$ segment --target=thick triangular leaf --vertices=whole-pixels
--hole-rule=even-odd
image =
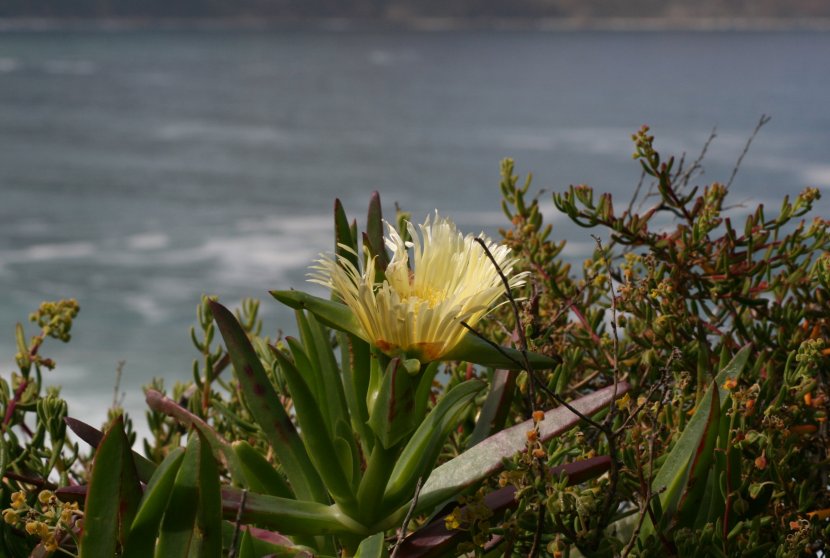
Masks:
[[[226,440],[202,419],[163,394],[153,389],[147,389],[145,393],[145,399],[149,407],[154,410],[172,417],[184,426],[197,428],[204,436],[216,458],[222,461],[228,468],[234,481],[244,486],[245,478],[240,469],[237,458],[230,445]]]
[[[355,495],[350,484],[350,476],[348,478],[335,457],[336,451],[318,404],[302,376],[291,361],[278,350],[273,350],[292,396],[296,412],[296,417],[303,434],[303,440],[309,456],[321,478],[337,503],[345,510],[356,511]]]
[[[65,417],[64,420],[68,427],[82,440],[94,448],[98,447],[104,435],[100,430],[80,420],[70,417]],[[156,468],[156,464],[132,450],[131,455],[135,463],[136,470],[141,481],[146,483],[152,476]]]
[[[458,544],[469,538],[469,532],[465,529],[446,529],[445,516],[438,518],[406,537],[398,549],[396,556],[400,558],[428,558],[448,556],[455,550]],[[567,475],[569,485],[577,484],[599,476],[609,469],[611,461],[608,456],[600,456],[551,468],[551,476],[558,478],[563,474]],[[493,513],[493,521],[497,521],[505,511],[516,507],[518,503],[515,497],[516,489],[511,485],[484,495],[483,504]],[[462,509],[462,517],[466,515]]]
[[[264,528],[270,528],[286,535],[351,535],[366,536],[372,534],[365,526],[343,513],[337,505],[326,505],[315,502],[295,500],[248,492],[243,496],[242,490],[226,487],[222,489],[223,509],[225,518],[232,521],[240,520],[243,524],[254,524]]]
[[[355,334],[361,331],[359,323],[354,315],[345,304],[321,298],[297,290],[274,290],[269,293],[280,302],[294,309],[300,310],[304,309],[314,314],[322,324],[337,330]]]
[[[375,257],[377,276],[376,280],[379,282],[383,280],[386,269],[389,263],[389,258],[385,246],[383,235],[383,224],[381,204],[379,193],[376,191],[371,194],[368,212],[366,233],[364,236],[364,242],[369,246],[369,257]]]
[[[493,374],[490,384],[490,390],[478,416],[474,430],[466,442],[468,448],[473,446],[482,441],[492,433],[503,429],[513,400],[513,394],[515,386],[516,374],[505,369],[496,369]]]
[[[469,362],[493,368],[500,368],[510,370],[519,370],[524,368],[522,351],[506,347],[495,347],[472,333],[468,333],[448,354],[443,357],[444,360],[456,360]],[[530,366],[535,370],[553,369],[557,363],[555,359],[536,353],[528,352],[527,355]]]
[[[280,472],[276,470],[260,452],[252,447],[247,441],[241,440],[233,443],[232,447],[247,481],[246,485],[251,491],[287,498],[293,498],[291,490]]]
[[[473,380],[457,385],[444,395],[423,421],[408,442],[399,456],[388,482],[384,496],[384,509],[394,509],[412,497],[418,478],[432,469],[449,434],[453,428],[457,427],[460,415],[467,410],[468,406],[486,385],[482,381]]]
[[[119,416],[112,424],[99,445],[94,457],[92,473],[86,498],[84,513],[84,528],[80,543],[79,554],[80,558],[92,558],[114,555],[119,539],[123,542],[137,510],[141,494],[140,484],[130,452],[128,439],[123,429],[123,417]]]
[[[184,456],[184,448],[175,448],[165,459],[157,469],[147,485],[138,510],[129,531],[124,550],[123,558],[144,558],[152,556],[161,523],[168,504],[173,485]]]
[[[355,558],[387,558],[389,555],[386,547],[386,543],[382,531],[365,539],[360,544],[354,557]]]
[[[500,470],[504,460],[525,449],[527,431],[533,427],[533,421],[529,420],[497,433],[451,460],[434,469],[420,491],[416,512],[426,512]],[[625,382],[621,382],[614,386],[609,386],[570,402],[571,406],[584,415],[589,416],[610,405],[616,397],[620,397],[629,390],[629,385]],[[544,420],[539,423],[540,440],[546,441],[577,425],[581,419],[563,405],[546,412]]]
[[[245,333],[232,313],[218,303],[210,301],[210,306],[224,340],[240,385],[241,391],[248,408],[277,456],[290,482],[292,489],[298,498],[320,502],[328,502],[328,495],[322,482],[313,467],[302,442],[290,418],[284,408],[259,359],[253,349]]]
[[[196,432],[191,431],[183,459],[176,476],[168,504],[167,511],[164,516],[155,553],[156,558],[179,556],[183,557],[188,556],[197,535],[195,528],[195,523],[199,505],[199,480],[201,461],[203,456],[201,439]]]
[[[698,405],[698,409],[686,425],[680,436],[660,468],[652,483],[653,491],[660,494],[660,505],[666,519],[660,522],[665,524],[673,513],[689,474],[689,467],[693,457],[699,450],[706,434],[711,429],[713,391],[717,389],[718,415],[724,411],[723,407],[729,399],[729,391],[723,387],[727,379],[736,381],[744,369],[752,348],[746,344],[716,376],[713,384],[709,386]],[[639,536],[644,539],[655,531],[648,515],[646,516]]]
[[[396,358],[391,360],[383,376],[383,382],[370,412],[369,425],[377,438],[385,448],[390,448],[396,444],[413,431],[420,422],[420,417],[415,416],[415,394],[420,376],[409,373],[400,359]]]
[[[340,200],[336,199],[334,204],[335,246],[335,253],[339,256],[346,258],[356,269],[360,269],[357,255],[357,239],[352,235],[350,226],[346,215]],[[343,248],[342,246],[347,246],[349,250]]]
[[[195,524],[198,534],[198,558],[221,558],[223,546],[222,541],[222,502],[218,467],[210,448],[209,444],[201,430],[195,430],[200,439],[200,459],[198,476],[199,500],[198,511]]]

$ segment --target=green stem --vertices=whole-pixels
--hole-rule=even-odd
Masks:
[[[380,510],[383,497],[389,477],[394,467],[400,447],[400,443],[388,448],[384,448],[382,443],[376,437],[370,458],[359,487],[357,495],[360,521],[365,525],[370,525],[376,522]]]

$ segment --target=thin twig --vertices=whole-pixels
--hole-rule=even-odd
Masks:
[[[230,547],[228,558],[234,558],[237,556],[236,549],[242,520],[242,516],[246,502],[248,490],[243,488],[238,511],[235,521],[233,534]]]
[[[674,182],[680,181],[681,182],[679,190],[687,186],[694,175],[695,171],[702,168],[701,164],[713,140],[717,137],[716,128],[713,128],[709,136],[705,142],[698,156],[687,170],[684,173],[678,172]]]
[[[408,527],[409,522],[410,522],[418,501],[419,496],[422,484],[423,476],[419,476],[416,485],[414,494],[408,510],[398,534],[395,544],[390,555],[390,558],[396,558],[399,547],[405,537]]]
[[[595,549],[599,546],[605,527],[610,521],[619,480],[619,469],[620,467],[616,439],[612,430],[612,426],[618,410],[616,404],[611,404],[602,426],[601,430],[605,435],[607,441],[610,460],[609,477],[609,482],[592,545]],[[619,338],[617,326],[617,315],[616,294],[614,289],[610,259],[605,252],[600,238],[592,235],[606,267],[608,278],[611,301],[611,323],[613,347],[613,360],[612,367],[614,386],[612,401],[616,401],[619,387]]]
[[[513,311],[516,330],[518,334],[523,364],[529,378],[528,386],[529,406],[529,414],[532,416],[536,409],[536,402],[535,387],[536,377],[528,357],[528,344],[523,325],[521,319],[518,304],[512,294],[509,281],[498,263],[490,251],[485,241],[476,237],[476,241],[483,249],[498,273]],[[532,545],[527,558],[534,558],[538,555],[541,545],[541,539],[544,528],[545,508],[541,504],[537,520],[537,524]],[[534,458],[534,462],[539,471],[540,475],[545,475],[547,470],[542,458]]]
[[[123,403],[126,396],[126,392],[121,392],[119,397],[120,386],[124,367],[127,361],[121,360],[117,362],[116,371],[116,379],[113,391],[112,409],[115,409],[123,406]]]
[[[488,258],[495,268],[502,282],[511,307],[513,311],[516,329],[518,333],[524,369],[527,371],[528,375],[532,378],[534,374],[527,355],[528,347],[527,341],[524,330],[522,326],[518,304],[512,294],[509,281],[484,240],[479,238],[474,239],[483,249]],[[533,381],[529,382],[530,409],[531,415],[535,408],[535,394],[533,388]]]
[[[763,126],[767,124],[771,119],[771,117],[763,114],[760,119],[753,132],[748,139],[744,147],[744,148],[736,162],[729,180],[726,186],[727,190],[728,190],[737,174],[740,167],[745,156],[748,152],[753,140]]]

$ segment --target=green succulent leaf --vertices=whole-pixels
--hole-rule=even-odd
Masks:
[[[97,448],[100,444],[105,435],[96,428],[80,420],[70,417],[65,417],[64,420],[69,428],[81,439],[92,447]],[[131,451],[131,455],[135,465],[139,478],[143,482],[147,482],[152,476],[156,469],[156,464],[136,452]]]
[[[138,507],[141,496],[141,488],[130,451],[129,442],[123,428],[123,416],[119,416],[112,424],[102,440],[94,456],[92,473],[86,499],[84,529],[80,543],[80,558],[90,558],[115,555],[118,542],[123,544]]]
[[[652,484],[655,493],[660,493],[660,507],[664,513],[660,523],[664,528],[673,517],[690,477],[695,480],[705,477],[717,437],[719,417],[729,399],[729,391],[722,386],[728,380],[737,380],[745,367],[752,348],[748,345],[743,347],[717,375],[698,404],[697,410],[686,425],[683,431],[657,473]],[[655,531],[647,515],[639,535],[643,540]],[[704,490],[704,483],[695,482],[695,490]],[[696,494],[691,500],[696,502],[700,498]]]
[[[533,427],[533,420],[528,420],[489,437],[460,455],[434,469],[423,485],[415,509],[415,513],[425,513],[498,471],[502,468],[504,460],[525,449],[527,431]],[[590,416],[611,404],[615,398],[620,397],[628,391],[629,385],[623,381],[614,386],[609,386],[570,402],[571,406],[584,415]],[[547,441],[577,425],[581,419],[567,408],[561,406],[546,412],[544,420],[539,423],[539,438],[543,441]],[[406,505],[390,516],[390,527],[400,520],[398,516],[406,511]]]
[[[255,420],[259,425],[279,460],[289,480],[293,491],[298,498],[320,502],[328,502],[329,498],[324,485],[314,469],[303,444],[290,418],[284,408],[259,359],[253,349],[245,333],[232,313],[219,303],[210,302],[211,309],[218,324],[236,373],[244,400]]]
[[[515,386],[516,374],[504,369],[497,369],[493,373],[489,391],[486,399],[482,406],[473,431],[467,442],[467,446],[471,447],[482,441],[489,435],[502,429],[507,419],[512,402]]]
[[[326,418],[329,432],[333,434],[335,426],[338,420],[349,421],[341,373],[333,349],[329,331],[323,328],[313,314],[297,311],[297,321],[301,328],[302,340],[306,353],[317,371],[316,375],[321,381],[320,390],[314,390]]]
[[[388,558],[389,554],[388,553],[383,533],[378,533],[363,540],[360,544],[354,558]]]
[[[442,360],[455,360],[469,362],[492,368],[499,368],[509,370],[519,370],[524,368],[522,351],[506,347],[495,347],[472,333],[467,333],[457,345],[444,356]],[[556,366],[557,360],[537,353],[527,352],[528,361],[534,370],[552,369]]]
[[[368,419],[369,415],[366,400],[369,384],[370,371],[372,358],[368,343],[357,337],[338,331],[338,339],[341,350],[341,358],[344,390],[344,394],[349,412],[350,422],[352,430],[359,435],[364,453],[369,454],[372,448],[373,436],[368,425]]]
[[[289,499],[249,492],[243,494],[242,490],[227,487],[222,489],[223,507],[225,518],[232,521],[240,520],[243,524],[253,524],[276,530],[285,535],[352,535],[365,536],[371,533],[364,525],[347,515],[336,505],[326,505],[315,502]]]
[[[302,440],[316,469],[335,501],[344,509],[355,510],[356,503],[350,480],[351,475],[346,475],[336,456],[337,452],[324,421],[319,405],[300,373],[291,361],[279,351],[274,350],[293,400],[296,412],[296,417],[303,434]]]
[[[232,447],[246,480],[246,485],[251,491],[287,498],[293,498],[293,493],[280,472],[275,469],[259,451],[255,449],[247,442],[243,440],[232,443]]]
[[[335,248],[335,253],[339,256],[346,258],[358,270],[359,264],[357,254],[358,247],[357,240],[353,235],[346,215],[340,200],[336,198],[334,206]],[[348,246],[348,250],[341,247]]]
[[[198,429],[205,438],[217,459],[222,460],[228,468],[235,482],[244,485],[245,477],[241,470],[236,455],[227,441],[209,425],[203,420],[174,401],[154,389],[147,389],[145,393],[145,400],[150,408],[173,417],[182,425]]]
[[[409,499],[414,491],[418,478],[426,474],[433,467],[450,432],[457,426],[459,418],[469,407],[473,400],[485,387],[484,383],[476,380],[472,380],[457,385],[445,394],[423,421],[404,448],[397,461],[388,481],[384,497],[384,509],[393,509]]]
[[[390,362],[383,376],[382,383],[370,412],[369,424],[381,444],[388,449],[395,445],[414,430],[420,422],[420,417],[416,415],[416,391],[420,377],[409,372],[400,359],[394,358]]]
[[[152,556],[163,517],[167,509],[174,482],[184,457],[185,450],[181,448],[175,448],[158,467],[147,485],[139,507],[130,529],[126,542],[122,558],[143,558]]]
[[[315,315],[322,324],[337,330],[355,334],[361,331],[359,323],[354,315],[345,304],[321,298],[297,290],[274,290],[269,293],[280,302],[294,309],[304,309]]]

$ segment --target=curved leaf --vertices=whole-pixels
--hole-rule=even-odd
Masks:
[[[245,440],[233,442],[232,447],[236,455],[243,473],[247,481],[246,485],[251,491],[287,498],[292,498],[293,494],[280,472],[271,465],[260,452],[255,449]]]
[[[129,531],[122,558],[144,558],[152,556],[163,517],[167,507],[174,482],[185,453],[183,448],[177,448],[170,452],[151,478],[145,490],[138,510]]]
[[[328,495],[322,482],[313,467],[302,442],[290,418],[283,407],[274,388],[264,370],[245,333],[232,313],[218,303],[211,301],[210,306],[228,350],[246,404],[278,458],[289,480],[293,491],[299,498],[321,502],[328,502]]]
[[[533,427],[533,420],[528,420],[491,436],[458,456],[434,469],[420,491],[415,513],[427,512],[443,502],[498,471],[502,468],[502,461],[525,449],[527,431]],[[625,382],[620,382],[616,386],[612,385],[570,402],[571,406],[584,415],[589,416],[610,405],[615,399],[628,391],[629,385]],[[540,439],[546,441],[577,425],[581,419],[567,408],[561,406],[546,412],[544,420],[539,423]]]
[[[447,437],[456,426],[462,413],[466,411],[473,400],[486,386],[483,382],[473,380],[459,384],[445,394],[420,425],[402,451],[390,476],[384,497],[384,508],[400,505],[411,497],[419,477],[429,471],[435,463]]]
[[[123,417],[119,416],[112,424],[102,440],[95,454],[84,514],[84,527],[80,543],[80,558],[92,558],[115,555],[118,541],[124,542],[128,528],[133,520],[141,495],[141,489],[126,434],[123,429]]]
[[[303,433],[302,440],[308,450],[308,454],[322,480],[337,503],[346,510],[356,511],[355,497],[350,481],[341,467],[336,455],[335,447],[324,421],[319,405],[305,381],[292,362],[278,350],[273,350],[278,361],[295,406],[297,420]]]

